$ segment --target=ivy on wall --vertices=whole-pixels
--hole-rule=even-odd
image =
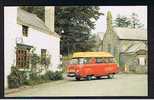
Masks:
[[[51,61],[51,57],[48,53],[47,55],[45,59],[44,58],[44,63],[41,63],[41,56],[40,56],[36,53],[35,52],[35,48],[32,48],[31,52],[31,56],[30,61],[31,66],[29,71],[25,70],[25,69],[21,71],[20,69],[15,66],[11,66],[11,72],[9,76],[8,74],[8,88],[17,88],[23,85],[33,85],[45,82],[52,80],[58,80],[63,79],[63,73],[62,71],[58,71],[54,72],[48,70],[49,65],[51,64],[50,59]],[[43,67],[45,71],[45,74],[44,75],[40,75],[40,74],[42,71],[43,70],[38,71],[39,67]],[[25,68],[27,67],[22,67]]]

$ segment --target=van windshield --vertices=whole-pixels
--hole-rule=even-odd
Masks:
[[[78,59],[72,59],[70,62],[70,64],[78,64]]]

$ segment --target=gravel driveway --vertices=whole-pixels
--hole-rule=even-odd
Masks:
[[[143,74],[119,74],[113,79],[109,79],[103,78],[98,80],[94,79],[89,81],[85,80],[77,81],[75,79],[71,78],[66,78],[63,80],[52,82],[41,84],[28,89],[23,90],[19,92],[12,93],[4,96],[6,96],[6,97],[29,96],[51,96],[147,96],[148,94],[148,87],[147,80],[148,82],[147,75]]]

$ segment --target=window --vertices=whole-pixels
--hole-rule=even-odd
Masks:
[[[96,58],[96,63],[115,63],[115,59],[113,58]]]
[[[72,59],[70,62],[70,64],[78,64],[78,59]]]
[[[46,58],[46,51],[48,50],[44,49],[41,49],[41,64],[45,64]]]
[[[17,42],[16,47],[16,67],[19,68],[29,68],[29,64],[30,62],[29,63],[30,57],[30,51],[32,47],[33,46],[22,44],[18,44]]]
[[[74,58],[69,62],[72,64],[89,64],[90,62],[90,58]]]
[[[16,53],[16,67],[19,68],[28,68],[29,66],[29,54],[28,50],[24,49],[21,49],[17,48]]]
[[[84,58],[84,59],[83,63],[86,64],[92,63],[90,62],[91,60],[91,58],[86,58],[88,57]]]
[[[79,60],[79,64],[84,64],[85,63],[85,59],[84,58],[80,58]]]
[[[96,63],[103,63],[103,59],[101,58],[96,58]]]
[[[145,57],[139,57],[138,59],[139,65],[145,65],[146,61],[145,63]]]
[[[108,62],[111,63],[116,63],[116,62],[115,58],[108,58]]]
[[[23,36],[27,36],[26,37],[28,36],[28,26],[26,26],[22,25],[22,30]]]

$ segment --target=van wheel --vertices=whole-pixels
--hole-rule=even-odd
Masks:
[[[109,74],[108,77],[109,79],[113,79],[114,78],[114,74]]]
[[[92,78],[89,74],[87,77],[87,80],[91,80]]]
[[[74,77],[77,79],[75,80],[78,80],[79,82],[80,78],[79,76]]]
[[[99,79],[102,77],[98,76],[95,78]]]

